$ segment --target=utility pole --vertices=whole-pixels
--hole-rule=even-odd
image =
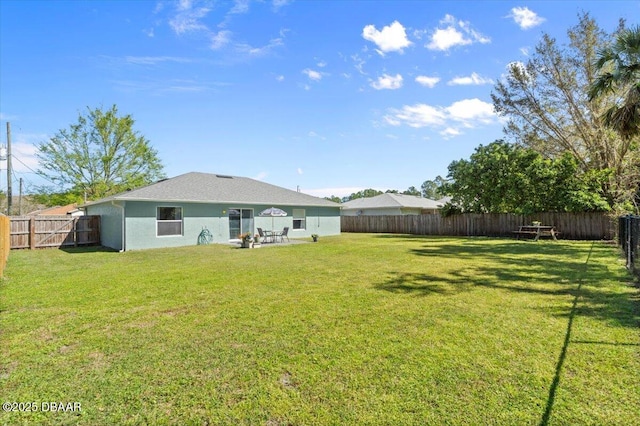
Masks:
[[[19,188],[18,213],[19,216],[22,216],[22,209],[23,189],[23,177],[19,178]]]
[[[7,122],[7,216],[10,216],[12,211],[12,180],[11,173],[12,175],[11,156],[11,131],[10,122]]]

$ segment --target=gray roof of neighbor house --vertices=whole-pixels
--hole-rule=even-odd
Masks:
[[[262,204],[288,206],[312,206],[341,207],[337,203],[249,178],[196,172],[191,172],[168,179],[163,180],[147,186],[122,193],[99,200],[85,204],[87,206],[113,201],[162,201],[181,202],[243,204]]]
[[[410,195],[391,193],[385,193],[374,197],[361,198],[349,201],[342,204],[342,210],[363,209],[388,208],[409,208],[432,209],[436,209],[442,207],[444,204],[430,199]]]

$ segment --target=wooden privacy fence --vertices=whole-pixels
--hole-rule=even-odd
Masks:
[[[381,233],[453,236],[477,236],[512,237],[514,232],[521,226],[530,224],[534,221],[539,221],[544,225],[550,225],[555,226],[560,238],[582,240],[610,240],[615,238],[616,232],[616,221],[605,213],[542,213],[533,215],[499,214],[465,214],[446,217],[436,214],[396,216],[341,216],[341,232]]]
[[[27,248],[32,249],[50,247],[70,247],[84,245],[100,244],[100,216],[80,216],[76,217],[62,216],[34,216],[32,217],[11,217],[10,244],[11,249],[18,249]]]
[[[2,277],[6,263],[8,259],[10,248],[10,222],[9,217],[4,215],[0,214],[0,277]]]

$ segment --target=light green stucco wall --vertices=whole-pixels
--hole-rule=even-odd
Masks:
[[[86,207],[86,211],[88,215],[99,215],[101,218],[100,226],[101,236],[101,246],[112,248],[116,250],[123,250],[122,244],[123,240],[122,236],[123,226],[123,210],[115,205],[109,203],[105,203]]]
[[[187,203],[168,203],[129,201],[125,202],[125,231],[126,235],[125,250],[135,250],[153,248],[185,246],[197,244],[198,237],[205,226],[213,236],[213,243],[229,243],[229,228],[228,211],[233,208],[254,209],[254,227],[253,232],[257,234],[257,228],[282,230],[286,226],[290,227],[289,238],[298,238],[309,237],[314,233],[323,236],[340,234],[340,211],[338,207],[275,206],[287,212],[287,217],[260,217],[259,213],[273,205],[244,205],[236,204],[230,205]],[[183,236],[157,236],[156,211],[157,207],[183,207]],[[121,215],[115,208],[98,208],[108,203],[89,207],[93,213],[102,215],[102,223],[111,224],[106,229],[102,227],[103,241],[113,244],[120,239]],[[306,218],[306,230],[293,230],[293,208],[305,208]],[[120,243],[118,247],[108,246],[121,250]],[[114,226],[117,221],[118,227]]]

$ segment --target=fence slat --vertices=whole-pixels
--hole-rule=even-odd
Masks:
[[[61,247],[85,245],[94,245],[100,243],[100,216],[80,216],[74,219],[67,216],[35,216],[31,217],[11,217],[9,234],[10,240],[10,249],[28,248],[33,249],[45,247]]]
[[[586,213],[544,213],[532,215],[500,214],[474,214],[470,213],[445,217],[435,214],[395,216],[341,216],[341,232],[372,233],[399,233],[423,235],[471,236],[512,237],[513,232],[523,225],[529,224],[533,221],[539,221],[546,225],[555,226],[562,239],[587,240],[612,240],[616,234],[616,221],[605,213],[584,212]]]
[[[7,216],[0,214],[0,277],[2,277],[9,256],[11,239],[10,236],[11,229],[10,220]]]

